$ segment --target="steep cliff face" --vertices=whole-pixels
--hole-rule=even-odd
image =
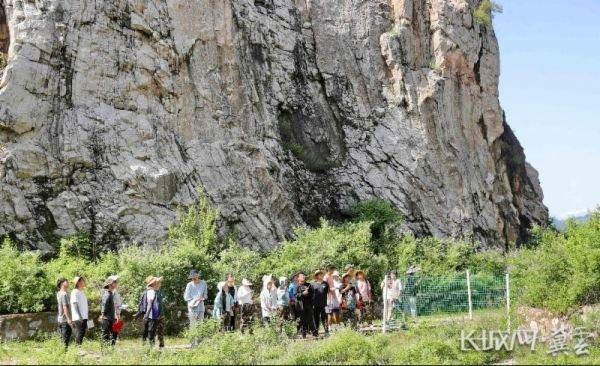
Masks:
[[[356,202],[378,196],[391,202],[406,216],[406,228],[420,235],[452,236],[471,235],[490,246],[502,247],[521,238],[527,225],[546,222],[548,216],[535,170],[526,163],[522,148],[506,124],[498,99],[499,55],[494,31],[475,22],[472,15],[479,0],[3,0],[0,21],[0,46],[9,56],[0,84],[0,234],[11,234],[27,245],[50,252],[54,238],[79,231],[89,232],[99,241],[119,245],[131,242],[159,245],[176,216],[176,206],[192,204],[201,186],[221,212],[223,232],[237,231],[243,244],[257,248],[272,248],[297,225],[314,222],[320,217],[343,217]]]

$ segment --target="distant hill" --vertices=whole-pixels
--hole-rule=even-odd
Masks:
[[[578,215],[571,216],[564,218],[560,219],[555,217],[552,218],[554,225],[557,229],[561,231],[565,229],[567,221],[572,219],[579,223],[584,223],[588,221],[591,216],[590,212],[587,213]]]

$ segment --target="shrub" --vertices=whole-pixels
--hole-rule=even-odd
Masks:
[[[513,267],[512,271],[515,287],[519,289],[519,301],[532,306],[542,307],[562,313],[576,306],[596,303],[600,301],[600,211],[595,211],[587,223],[579,224],[573,222],[568,225],[566,231],[561,233],[548,229],[542,229],[538,228],[534,230],[538,246],[533,249],[524,249],[512,256],[510,262]]]
[[[412,265],[420,267],[423,273],[430,275],[444,275],[453,274],[459,272],[465,272],[468,268],[473,273],[486,273],[498,275],[504,273],[506,267],[504,258],[501,253],[493,251],[478,251],[476,243],[465,240],[441,239],[431,237],[421,238],[416,238],[411,235],[405,235],[400,241],[396,249],[398,260],[397,268],[401,270],[405,269]]]
[[[386,255],[372,253],[371,238],[370,222],[347,223],[335,226],[323,219],[319,228],[312,229],[305,227],[300,227],[295,230],[296,239],[292,241],[287,241],[278,249],[269,253],[256,269],[256,273],[271,273],[277,276],[288,276],[299,271],[305,271],[309,274],[316,269],[322,269],[332,263],[341,269],[347,264],[352,262],[357,268],[365,269],[373,284],[378,283],[390,266]],[[379,288],[375,284],[372,288]]]
[[[218,239],[216,223],[219,214],[217,210],[212,207],[206,195],[202,189],[198,189],[198,199],[197,203],[188,207],[187,211],[179,210],[179,223],[172,226],[169,230],[169,240],[172,242],[187,242],[213,256],[214,257],[223,249],[223,245]]]
[[[493,1],[489,0],[482,0],[474,12],[474,17],[477,22],[487,27],[491,27],[494,13],[502,13],[502,7],[498,4]]]
[[[5,238],[0,249],[0,313],[37,312],[43,310],[53,294],[47,278],[43,270],[43,265],[37,252],[19,252],[9,238]]]
[[[372,235],[372,251],[377,254],[384,253],[389,255],[393,253],[393,248],[395,244],[396,235],[395,230],[401,223],[403,218],[396,208],[389,202],[381,199],[374,199],[361,202],[353,208],[353,215],[356,221],[361,222],[370,222]]]
[[[79,233],[74,235],[63,238],[60,241],[60,253],[66,253],[70,256],[83,259],[90,261],[96,261],[100,255],[100,251],[95,241],[90,238],[90,236],[85,233]]]

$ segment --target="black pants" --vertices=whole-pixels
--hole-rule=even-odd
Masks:
[[[61,340],[64,344],[66,349],[68,347],[71,339],[72,331],[72,327],[67,323],[61,323],[59,324],[58,325],[58,330]]]
[[[162,348],[165,346],[164,341],[164,321],[163,317],[158,319],[149,319],[147,325],[148,323],[148,340],[151,346],[154,346],[155,342],[155,338],[158,338],[159,342],[159,347]]]
[[[316,336],[318,335],[315,325],[314,316],[314,310],[312,306],[306,306],[300,309],[300,318],[299,327],[301,330],[303,338],[309,332]]]
[[[81,345],[85,336],[87,329],[87,319],[82,319],[84,320],[77,320],[73,322],[73,329],[75,337],[75,341],[77,345]]]
[[[114,346],[116,342],[117,337],[117,333],[116,333],[112,331],[112,327],[115,321],[115,319],[103,319],[102,322],[102,337],[105,344]]]
[[[315,328],[318,334],[320,322],[321,324],[322,322],[325,333],[329,333],[328,332],[327,313],[326,312],[325,307],[319,306],[315,306],[314,309],[314,314]]]
[[[223,326],[225,331],[234,331],[235,329],[235,313],[234,311],[234,315],[232,315],[226,312],[224,316],[223,317]]]
[[[148,319],[144,319],[144,328],[142,336],[142,341],[144,342],[148,339],[149,333],[149,324],[150,320]]]

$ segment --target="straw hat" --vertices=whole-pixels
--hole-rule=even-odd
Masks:
[[[111,276],[109,276],[105,281],[103,285],[103,288],[107,288],[113,283],[117,282],[119,278],[119,276],[113,275]]]
[[[355,277],[359,277],[357,276],[362,275],[365,277],[366,277],[366,273],[362,270],[359,270],[355,272]]]
[[[406,272],[406,274],[413,274],[421,270],[419,269],[421,268],[416,267],[413,265],[411,265]]]
[[[316,277],[320,275],[322,275],[325,273],[321,270],[318,270],[314,272],[314,277]]]
[[[73,285],[76,287],[79,281],[85,278],[81,276],[76,276],[73,280]]]
[[[252,286],[252,283],[248,280],[245,278],[244,278],[241,283],[242,283],[243,286]]]
[[[150,276],[146,278],[146,283],[147,287],[149,287],[156,283],[161,282],[163,281],[163,277],[158,277]]]

